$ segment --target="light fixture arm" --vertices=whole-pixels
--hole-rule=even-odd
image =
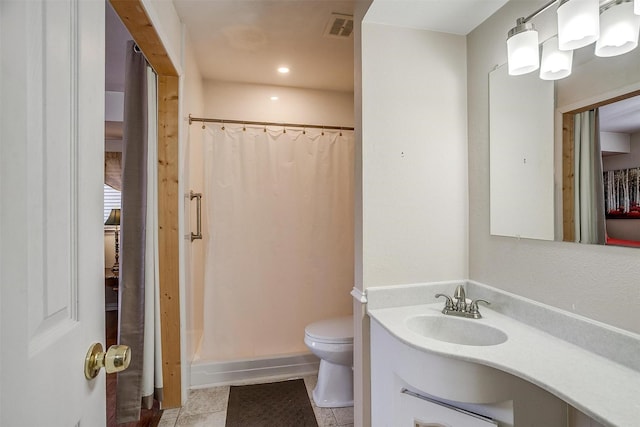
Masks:
[[[545,11],[558,2],[560,0],[551,0],[540,8],[525,18],[519,18],[518,21],[522,20],[522,24],[523,23],[529,22],[529,21]]]
[[[518,18],[517,23],[520,24],[528,22],[539,15],[544,12],[552,6],[557,3],[563,3],[569,0],[552,0],[547,3],[526,17],[522,18]],[[617,4],[632,0],[600,0],[600,6],[601,10],[608,8],[616,4]]]
[[[628,2],[632,2],[634,0],[604,0],[606,1],[601,1],[600,6],[600,11],[601,13],[606,10],[616,5]]]
[[[528,22],[539,15],[544,12],[552,6],[557,3],[561,4],[569,0],[552,0],[547,3],[526,17],[517,19],[517,24],[523,24]],[[620,3],[622,3],[633,0],[600,0],[600,7],[601,11]]]

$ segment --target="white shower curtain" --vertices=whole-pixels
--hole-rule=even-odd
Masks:
[[[311,321],[333,314],[347,314],[351,312],[349,292],[353,284],[353,132],[315,129],[286,129],[275,127],[209,124],[204,131],[205,173],[205,214],[209,225],[204,237],[206,246],[204,332],[199,356],[206,359],[225,360],[304,351],[304,326]]]
[[[154,395],[161,403],[163,399],[162,392],[163,386],[160,317],[159,275],[158,214],[158,183],[157,104],[157,79],[154,71],[148,66],[147,71],[148,89],[148,121],[147,196],[145,269],[145,289],[144,354],[142,380],[142,406],[148,409],[152,408]]]

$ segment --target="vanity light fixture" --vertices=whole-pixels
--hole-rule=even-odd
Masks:
[[[540,78],[544,80],[556,80],[561,79],[570,75],[572,70],[573,51],[563,51],[559,49],[557,36],[554,36],[544,42],[542,46],[542,56],[540,70]]]
[[[508,56],[508,67],[510,75],[522,75],[534,71],[539,68],[539,60],[538,33],[531,22],[525,22],[525,18],[518,18],[516,26],[509,31],[507,42]]]
[[[290,70],[289,68],[285,66],[282,66],[277,69],[278,73],[283,74],[287,74],[291,71]]]
[[[600,16],[601,34],[596,44],[595,55],[602,57],[607,57],[619,55],[626,53],[637,47],[640,28],[640,16],[634,13],[631,0],[621,0],[609,3],[602,7]]]
[[[572,51],[592,43],[596,41],[595,54],[602,57],[614,56],[626,53],[637,47],[640,28],[640,0],[551,0],[529,16],[518,18],[515,27],[510,30],[507,37],[508,67],[509,75],[521,75],[540,69],[540,78],[548,80],[556,80],[571,74]],[[542,67],[538,65],[539,54],[537,32],[530,21],[557,3],[558,35],[543,44]],[[567,54],[561,55],[564,50]]]
[[[271,96],[270,99],[272,101],[277,101],[279,99],[278,96]]]
[[[560,0],[557,11],[559,48],[562,50],[574,50],[588,45],[594,42],[598,39],[600,33],[599,16],[599,0]]]

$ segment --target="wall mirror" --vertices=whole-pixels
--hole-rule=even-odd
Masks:
[[[555,83],[540,81],[536,72],[521,76],[508,76],[505,65],[490,73],[490,200],[491,235],[628,246],[640,246],[640,217],[635,217],[638,201],[638,172],[640,165],[640,50],[636,50],[618,57],[602,58],[593,56],[593,46],[574,51],[574,67],[572,75]],[[590,174],[598,184],[589,191],[581,194],[576,188],[576,168],[581,168],[575,144],[576,114],[588,115],[591,110],[598,121],[598,141],[602,149],[581,150],[583,156],[589,154],[593,162],[601,162],[601,171]],[[579,218],[589,214],[578,209],[580,201],[587,198],[596,199],[599,192],[602,196],[599,212],[601,228],[595,234],[582,229]],[[516,159],[530,163],[534,158],[535,153],[536,165],[530,168],[518,165]],[[528,111],[533,107],[520,105],[539,102],[535,112]],[[541,83],[551,84],[551,97],[547,87],[536,86]],[[605,193],[604,185],[608,179],[610,183]],[[530,176],[523,175],[525,168]],[[549,120],[549,107],[552,112]]]
[[[554,192],[553,188],[554,170],[554,87],[552,82],[539,79],[536,72],[516,77],[508,75],[506,63],[489,74],[490,94],[490,231],[492,235],[549,240],[554,239]]]

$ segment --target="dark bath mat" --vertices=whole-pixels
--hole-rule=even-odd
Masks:
[[[230,391],[227,412],[226,427],[318,427],[311,404],[309,400],[303,379],[294,380],[272,383],[230,387]]]

